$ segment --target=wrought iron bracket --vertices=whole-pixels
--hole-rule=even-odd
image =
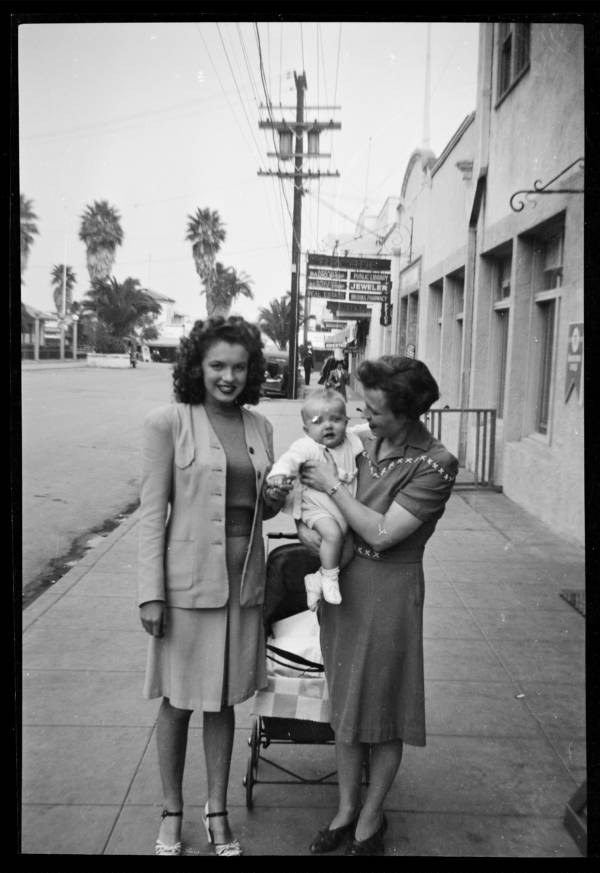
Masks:
[[[529,201],[529,195],[538,194],[547,194],[569,193],[573,194],[584,193],[583,188],[579,189],[565,188],[549,190],[546,189],[576,165],[579,165],[580,170],[584,168],[584,159],[582,156],[570,164],[553,178],[544,184],[539,180],[534,181],[532,189],[524,189],[514,192],[510,199],[510,206],[513,211],[518,212],[522,211],[525,206],[525,200]],[[515,198],[519,198],[515,206]],[[525,197],[519,197],[519,195],[525,195]],[[533,204],[535,207],[535,200]]]

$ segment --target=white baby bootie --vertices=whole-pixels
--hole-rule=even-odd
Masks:
[[[318,570],[316,573],[307,574],[304,578],[304,582],[307,595],[307,605],[309,609],[314,612],[316,611],[322,594],[322,579],[321,574]]]
[[[339,568],[335,568],[329,569],[321,568],[320,573],[322,581],[322,591],[324,600],[328,603],[338,605],[342,600],[339,588],[338,580],[339,576]]]

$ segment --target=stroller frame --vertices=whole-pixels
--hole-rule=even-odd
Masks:
[[[319,777],[308,778],[261,754],[261,748],[266,749],[271,745],[315,744],[334,745],[335,739],[330,724],[289,718],[255,715],[248,742],[250,752],[245,775],[242,781],[245,789],[246,805],[249,810],[253,808],[253,787],[258,784],[281,784],[338,785],[337,781],[331,778],[337,774],[336,769]],[[274,556],[285,549],[289,556],[295,558],[294,572],[300,575],[299,584],[297,578],[291,580],[288,599],[295,602],[295,607],[305,608],[304,574],[318,569],[318,559],[301,546],[295,533],[270,532],[266,534],[267,572],[267,583],[272,575]],[[277,603],[270,602],[266,593],[264,613],[265,628],[267,635],[274,620],[294,614],[294,610],[288,611],[281,600]],[[259,779],[259,766],[261,761],[288,775],[290,779]],[[271,541],[284,539],[296,542],[287,546],[271,549]],[[369,780],[368,759],[364,760],[366,785]],[[285,562],[285,554],[281,554],[281,563]]]

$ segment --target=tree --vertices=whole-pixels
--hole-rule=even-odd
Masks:
[[[219,214],[216,210],[198,208],[194,215],[188,215],[187,230],[185,240],[192,242],[192,252],[197,273],[204,286],[203,291],[206,295],[207,303],[207,310],[209,314],[212,307],[210,300],[216,277],[215,264],[216,256],[226,237],[226,231]]]
[[[215,266],[214,280],[210,295],[207,298],[207,316],[220,315],[227,316],[235,299],[239,296],[244,296],[251,299],[255,298],[249,284],[253,281],[243,272],[238,273],[234,267],[225,267],[218,261]]]
[[[83,302],[85,308],[94,312],[100,323],[106,327],[109,333],[114,337],[123,338],[131,335],[135,328],[145,326],[144,317],[151,313],[156,315],[160,313],[162,308],[156,300],[141,289],[139,280],[129,277],[121,284],[114,278],[95,281]]]
[[[73,295],[73,289],[76,283],[76,276],[71,266],[66,266],[66,274],[64,264],[56,264],[51,271],[51,282],[53,290],[53,298],[55,309],[58,315],[62,317],[63,309],[63,281],[65,286],[65,315],[72,311]]]
[[[122,244],[124,236],[121,224],[121,217],[115,208],[109,205],[107,201],[94,201],[93,205],[88,205],[81,217],[79,236],[86,246],[87,264],[91,282],[107,280],[111,275],[115,260],[116,247]]]
[[[271,300],[268,306],[259,308],[259,327],[268,337],[274,341],[281,350],[285,350],[290,337],[291,319],[291,296],[289,291],[280,298]],[[302,310],[300,306],[299,319],[298,323],[302,324]]]
[[[34,236],[40,234],[36,223],[38,217],[33,210],[33,201],[27,199],[22,192],[20,195],[20,249],[21,271],[21,282],[23,282],[23,275],[26,268],[28,259],[32,245],[34,241]]]

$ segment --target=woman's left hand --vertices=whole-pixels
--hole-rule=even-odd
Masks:
[[[327,491],[334,487],[339,481],[337,467],[334,460],[330,456],[326,456],[326,463],[313,460],[305,461],[302,467],[300,478],[302,484],[320,491]]]

